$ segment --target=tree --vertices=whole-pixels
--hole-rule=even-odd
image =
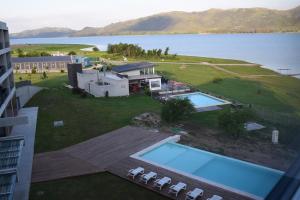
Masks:
[[[189,99],[185,98],[186,99],[172,99],[168,101],[167,102],[162,108],[161,116],[163,120],[164,120],[169,123],[172,122],[176,122],[182,119],[186,118],[190,116],[193,111],[194,113],[195,109],[193,105],[192,105]]]
[[[220,128],[222,128],[226,132],[230,134],[235,138],[239,138],[241,134],[245,131],[244,127],[244,123],[253,118],[254,118],[254,113],[249,110],[233,110],[231,111],[226,111],[221,114],[218,119],[218,123]]]
[[[42,52],[41,51],[40,56],[50,56],[52,55],[47,52]]]
[[[159,56],[160,57],[162,53],[162,49],[159,49],[157,52],[157,56]]]
[[[164,54],[166,57],[169,53],[169,49],[170,51],[169,47],[167,47],[164,52]]]
[[[77,55],[75,51],[71,51],[67,54],[70,55]]]
[[[95,52],[100,51],[99,48],[95,47],[93,47],[93,51]]]

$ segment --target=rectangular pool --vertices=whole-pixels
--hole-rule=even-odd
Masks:
[[[216,97],[214,97],[210,95],[199,92],[194,92],[196,93],[190,93],[186,94],[176,95],[171,96],[171,98],[179,98],[181,99],[188,98],[194,106],[196,108],[202,108],[206,107],[222,105],[229,104],[231,103],[225,100],[220,99]]]
[[[264,199],[267,195],[279,180],[283,174],[283,172],[278,170],[273,169],[250,163],[224,156],[194,148],[172,142],[166,142],[148,151],[144,152],[138,153],[136,158],[144,161],[182,174],[226,189],[258,199]]]

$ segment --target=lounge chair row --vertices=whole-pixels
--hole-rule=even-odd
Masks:
[[[171,183],[171,178],[167,177],[165,177],[157,179],[157,173],[152,171],[147,173],[143,173],[145,172],[144,168],[140,167],[137,167],[137,168],[129,170],[127,176],[132,178],[133,179],[140,175],[140,181],[146,184],[150,181],[154,179],[155,180],[153,186],[159,189],[160,191],[166,185],[172,184]],[[180,192],[186,190],[187,188],[187,184],[182,182],[178,182],[178,183],[169,187],[169,193],[175,194],[176,198]],[[194,189],[186,193],[186,200],[195,200],[203,196],[203,190],[198,188],[194,188]],[[223,198],[217,195],[213,195],[213,196],[207,199],[208,200],[223,200]]]

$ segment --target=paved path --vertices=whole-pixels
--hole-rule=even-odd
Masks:
[[[156,133],[142,128],[127,126],[101,136],[96,137],[86,141],[69,147],[62,150],[38,154],[34,156],[32,179],[32,182],[37,182],[46,181],[69,177],[95,173],[105,171],[106,167],[111,165],[128,156],[144,148],[153,144],[170,136],[169,134],[163,133]]]
[[[20,136],[18,135],[24,136],[25,144],[25,145],[22,150],[22,153],[20,158],[20,162],[18,168],[18,181],[15,186],[14,195],[14,199],[19,200],[26,200],[29,198],[29,194],[31,182],[32,166],[33,157],[34,153],[34,145],[36,129],[37,116],[38,112],[38,108],[37,107],[34,107],[30,108],[23,108],[19,110],[18,116],[27,116],[28,118],[28,123],[26,124],[18,125],[14,126],[12,132],[11,136]]]

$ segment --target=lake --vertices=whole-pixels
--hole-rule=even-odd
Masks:
[[[50,38],[37,38],[11,39],[11,44],[84,44],[97,45],[101,50],[105,50],[108,43],[131,43],[138,44],[146,49],[161,48],[171,47],[169,52],[184,55],[188,55],[210,57],[234,59],[238,59],[260,64],[275,71],[287,74],[296,73],[300,73],[300,33],[272,33],[268,34],[191,34],[169,35],[153,35],[131,36],[108,36],[86,37]]]

